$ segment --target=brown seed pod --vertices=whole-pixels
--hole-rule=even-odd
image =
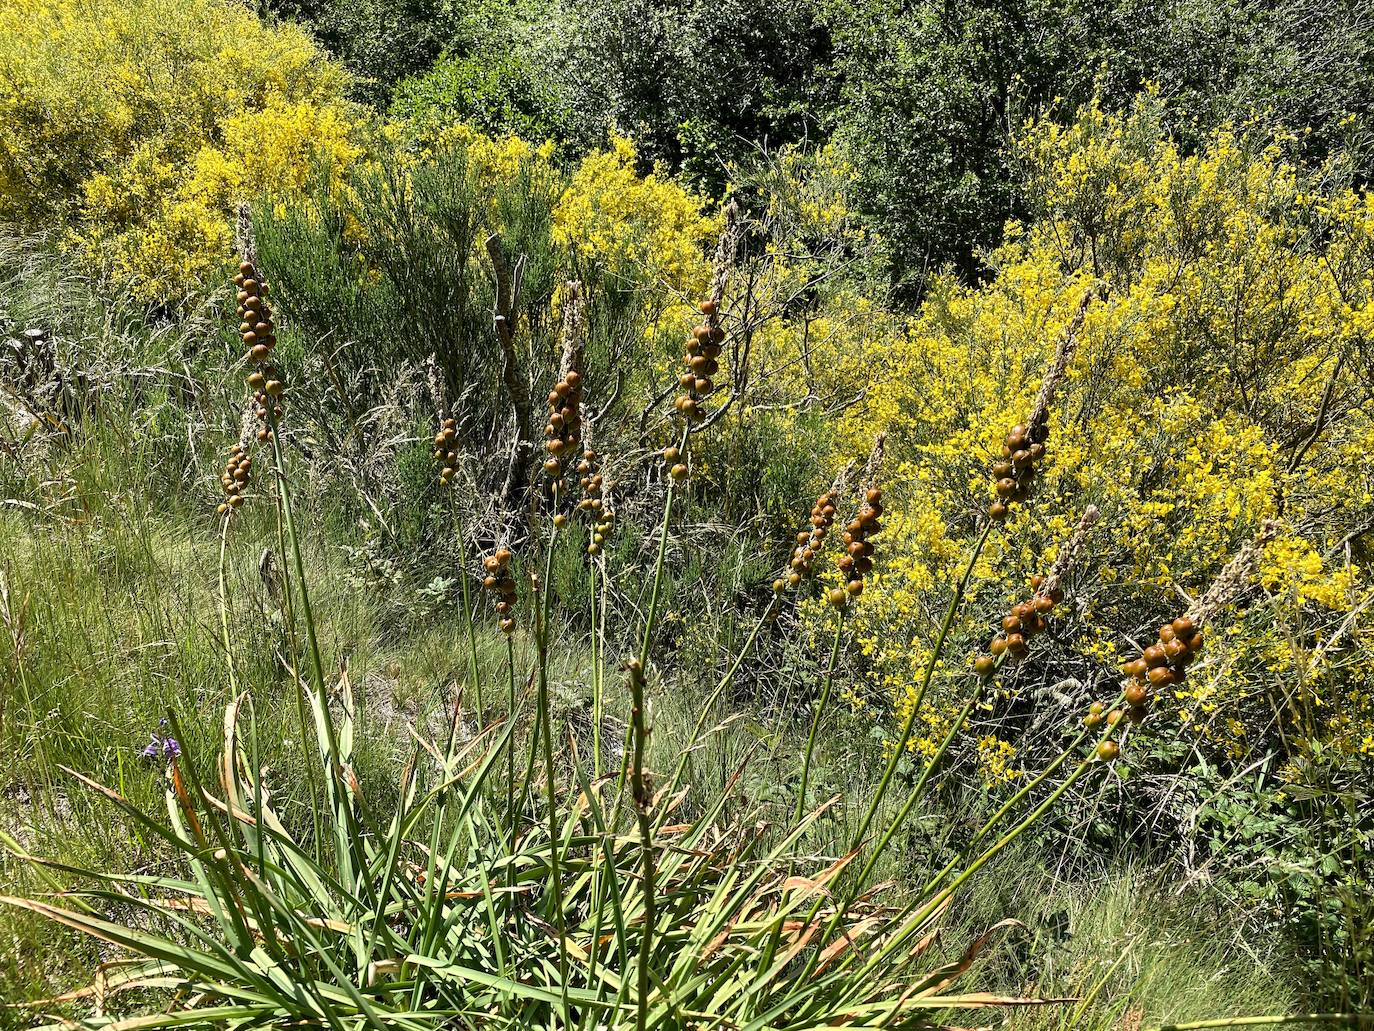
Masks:
[[[1147,679],[1150,684],[1157,687],[1167,686],[1176,682],[1177,678],[1174,672],[1167,666],[1157,666],[1150,669],[1147,675]]]

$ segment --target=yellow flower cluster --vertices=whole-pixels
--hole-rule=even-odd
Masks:
[[[1018,507],[974,574],[973,592],[1010,597],[1025,574],[1045,569],[1082,508],[1094,502],[1104,514],[1093,541],[1077,651],[1110,664],[1116,645],[1150,619],[1149,610],[1177,607],[1179,589],[1194,597],[1265,517],[1280,517],[1287,530],[1266,549],[1259,587],[1272,594],[1272,617],[1238,636],[1219,636],[1171,711],[1184,726],[1233,752],[1255,735],[1272,733],[1276,707],[1304,725],[1319,711],[1322,737],[1354,752],[1374,729],[1366,690],[1350,682],[1350,655],[1374,650],[1366,609],[1374,597],[1361,537],[1374,495],[1371,403],[1360,379],[1358,355],[1374,314],[1374,201],[1351,192],[1324,196],[1272,146],[1256,150],[1225,131],[1197,154],[1182,155],[1161,128],[1157,104],[1148,96],[1124,117],[1089,109],[1072,125],[1030,124],[1019,146],[1039,188],[1043,215],[1015,228],[991,258],[995,275],[980,288],[938,280],[918,316],[874,346],[845,345],[833,352],[813,336],[811,360],[865,391],[838,428],[841,454],[861,454],[878,431],[888,434],[890,521],[877,576],[851,620],[857,635],[876,642],[872,679],[899,710],[923,668],[937,614],[922,607],[930,588],[955,576],[993,487],[987,473],[1006,428],[1026,418],[1054,348],[1089,285],[1100,284],[1101,298],[1089,305],[1074,358],[1050,414],[1051,437],[1033,505]]]
[[[326,61],[304,33],[291,27],[267,28],[247,8],[230,0],[9,0],[0,7],[0,218],[28,226],[57,226],[92,268],[142,301],[174,304],[230,261],[229,212],[237,201],[255,199],[261,190],[287,191],[305,184],[322,162],[343,166],[358,155],[353,111],[344,99],[345,75]]]
[[[702,201],[656,173],[641,176],[635,169],[637,154],[629,138],[614,136],[609,150],[591,154],[578,165],[554,212],[552,241],[598,262],[613,277],[633,269],[636,277],[663,284],[669,291],[687,299],[704,295],[710,270],[705,258],[706,246],[717,234],[719,221],[702,213]]]

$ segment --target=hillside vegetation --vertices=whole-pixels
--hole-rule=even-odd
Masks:
[[[899,1027],[1198,1028],[1247,1017],[1365,1027],[1374,1011],[1374,683],[1374,518],[1374,222],[1368,109],[1374,18],[1354,4],[901,5],[887,0],[495,3],[448,0],[14,0],[0,12],[0,747],[0,1027],[743,1028]]]

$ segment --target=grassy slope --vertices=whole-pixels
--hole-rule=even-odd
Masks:
[[[0,831],[21,847],[80,866],[155,869],[168,858],[61,771],[64,765],[116,787],[152,812],[161,807],[159,775],[136,756],[171,707],[197,755],[213,754],[228,690],[220,628],[218,521],[213,517],[213,482],[221,441],[206,441],[198,419],[233,426],[231,405],[204,404],[191,417],[163,391],[125,404],[116,375],[112,395],[65,439],[14,444],[17,459],[0,465],[0,497],[25,503],[0,506],[0,573],[5,589],[0,650]],[[1061,880],[1050,857],[1024,849],[1006,857],[951,916],[942,947],[954,958],[974,932],[1010,915],[1026,924],[984,961],[983,980],[1018,989],[1093,997],[1075,1025],[1072,1010],[1016,1016],[1024,1026],[1114,1026],[1120,1018],[1153,1022],[1286,1010],[1295,999],[1257,954],[1237,948],[1226,923],[1135,869],[1108,870],[1093,878]],[[363,783],[383,792],[408,754],[410,723],[437,730],[464,667],[464,630],[455,611],[396,604],[396,595],[357,583],[323,520],[315,520],[308,559],[327,664],[348,670],[364,713],[358,769]],[[260,560],[277,546],[275,519],[266,499],[256,499],[234,526],[225,555],[231,639],[240,682],[250,691],[261,740],[275,742],[269,761],[278,794],[295,799],[287,811],[306,824],[309,804],[300,786],[300,732],[293,691],[278,659],[284,628]],[[87,982],[95,964],[114,957],[23,916],[0,910],[0,999],[33,999]],[[725,777],[743,764],[760,808],[790,804],[804,725],[749,713],[714,737],[694,765],[697,778]],[[168,342],[131,325],[119,330],[68,285],[38,273],[4,283],[8,313],[15,323],[57,314],[79,352],[117,365],[136,355],[175,353]],[[874,746],[839,714],[822,744],[817,789],[866,783]],[[673,754],[696,715],[703,683],[687,670],[657,689],[655,746],[660,764]],[[585,640],[565,633],[556,658],[556,694],[572,728],[587,733],[582,700],[590,660]],[[0,879],[10,891],[39,892],[59,885],[0,853]],[[480,636],[483,662],[504,670],[502,639],[485,623]],[[843,815],[810,845],[819,855],[833,854],[846,837]],[[11,1013],[0,1020],[23,1027],[25,1016]]]

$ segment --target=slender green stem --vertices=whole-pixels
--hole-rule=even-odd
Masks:
[[[592,752],[594,781],[600,777],[602,759],[601,735],[603,711],[603,690],[601,660],[602,639],[598,622],[597,594],[598,590],[598,558],[593,556],[590,566],[590,615],[592,642]]]
[[[655,868],[652,793],[644,763],[648,735],[645,694],[644,690],[648,659],[660,601],[669,532],[676,493],[676,481],[669,477],[648,610],[638,657],[630,666],[632,701],[632,743],[621,765],[617,796],[621,794],[631,766],[633,778],[631,788],[640,834],[641,862],[641,881],[644,911],[644,926],[641,934],[637,975],[636,1030],[646,1030],[652,944],[656,916],[654,893]],[[682,431],[678,448],[685,449],[690,427]]]
[[[222,638],[226,668],[231,698],[237,695],[237,682],[235,669],[233,644],[230,630],[229,609],[227,590],[226,563],[228,532],[234,509],[230,508],[223,514],[218,569],[218,585]]]
[[[638,655],[640,666],[646,669],[660,601],[670,525],[676,494],[676,482],[669,477],[663,513],[659,529],[659,540],[650,596],[650,601]],[[630,757],[628,749],[622,759],[617,785],[617,795],[622,795],[628,774]],[[685,448],[688,431],[684,430],[679,443],[679,448]],[[619,822],[617,811],[616,827]]]
[[[946,886],[929,899],[911,916],[905,920],[898,932],[890,937],[887,944],[873,954],[864,968],[865,974],[875,969],[906,936],[913,929],[919,927],[970,878],[1041,818],[1073,784],[1077,782],[1095,763],[1091,753],[1074,770],[1047,798],[1038,805],[1020,822],[995,842]]]
[[[868,878],[893,837],[903,824],[922,795],[932,773],[937,768],[980,697],[985,681],[980,677],[977,685],[951,725],[936,751],[922,771],[900,810],[891,821],[873,849],[855,883],[856,890],[868,882]]]
[[[471,600],[465,557],[468,542],[465,523],[460,510],[450,490],[450,503],[454,512],[459,541],[459,576],[468,644],[469,683],[473,686],[477,725],[480,732],[485,722],[477,648],[475,618]],[[447,753],[451,755],[454,725],[451,725]]]
[[[313,842],[316,862],[322,859],[323,832],[320,812],[317,757],[311,751],[310,743],[312,735],[307,695],[298,666],[301,652],[295,618],[291,569],[286,562],[287,532],[282,494],[279,488],[274,501],[275,518],[281,581],[280,599],[290,662],[289,670],[300,730],[301,753],[310,795],[310,809],[314,835]],[[273,454],[279,485],[283,476],[280,465],[280,451],[274,447]]]
[[[962,575],[944,616],[938,636],[925,668],[921,684],[905,721],[900,735],[862,821],[851,842],[851,850],[860,847],[878,811],[910,741],[918,715],[956,614],[964,598],[978,559],[990,536],[994,524],[990,519],[972,548]]]
[[[799,823],[805,810],[810,770],[819,726],[831,696],[841,643],[844,620],[844,609],[836,609],[836,623],[831,652],[822,691],[816,706],[811,723],[802,767],[794,817],[794,823]]]
[[[342,783],[341,754],[337,734],[330,711],[322,659],[317,638],[298,533],[295,524],[278,425],[275,416],[268,415],[278,493],[286,538],[291,550],[305,629],[316,693],[316,725],[323,729],[330,775],[327,782],[335,816],[337,860],[347,880],[351,880],[353,863],[350,843],[357,840],[354,815]]]
[[[547,813],[550,855],[550,879],[555,911],[554,916],[559,938],[559,967],[561,1004],[564,1028],[571,1026],[571,1013],[568,992],[568,966],[567,933],[559,850],[560,842],[557,814],[556,781],[552,744],[552,716],[548,688],[548,676],[552,563],[559,528],[551,525],[546,553],[537,626],[538,667],[537,671],[538,705],[542,727],[541,738],[545,771]],[[555,484],[554,498],[556,505],[557,489]]]
[[[274,417],[271,421],[271,436],[278,487],[287,538],[295,570],[312,671],[325,717],[323,721],[328,736],[331,761],[338,762],[339,753],[336,732],[328,712],[325,677],[306,580],[304,565],[284,468],[284,459],[279,438],[279,428]]]
[[[518,715],[514,647],[512,634],[505,634],[508,680],[508,706],[507,719],[511,725],[511,730],[507,738],[508,769],[506,781],[506,810],[511,847],[513,850],[517,834],[517,826],[514,815],[515,750],[516,746],[514,728]]]
[[[659,542],[648,612],[638,657],[641,664],[647,665],[648,657],[659,605],[669,530],[676,492],[676,482],[669,478],[663,516],[660,526]],[[685,448],[686,434],[684,431],[681,446]]]
[[[633,753],[632,789],[640,835],[641,863],[641,881],[644,915],[644,924],[641,937],[637,972],[636,1031],[646,1031],[650,965],[656,918],[655,899],[655,883],[656,871],[653,842],[652,791],[644,764],[648,733],[644,691],[644,671],[641,663],[630,669],[630,684],[632,695]]]

